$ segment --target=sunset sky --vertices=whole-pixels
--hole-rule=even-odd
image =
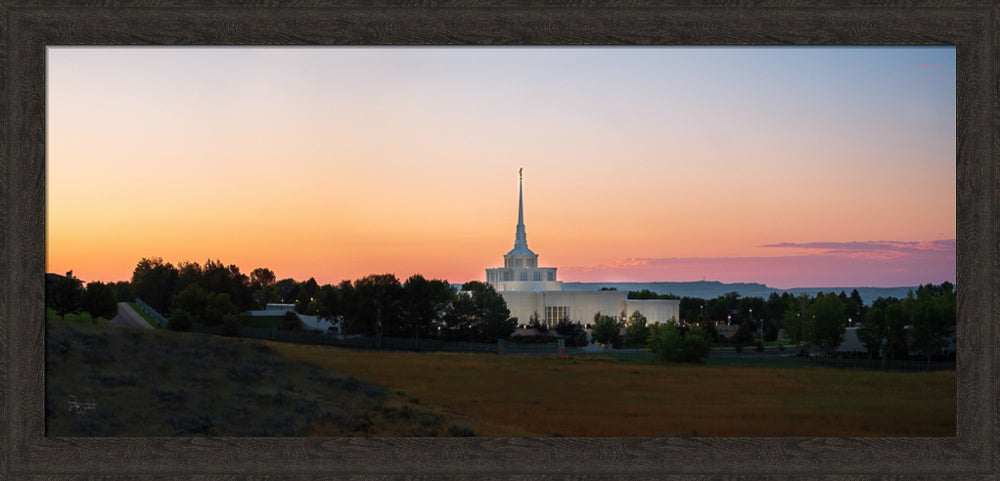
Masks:
[[[127,280],[141,257],[160,257],[172,263],[218,259],[246,272],[269,266],[279,277],[333,283],[374,273],[393,272],[402,280],[414,273],[455,282],[485,279],[485,268],[499,266],[515,239],[518,169],[524,168],[525,221],[529,247],[565,281],[686,281],[761,282],[773,287],[896,286],[955,280],[955,49],[951,47],[812,47],[728,48],[632,47],[557,48],[415,47],[250,48],[54,47],[47,53],[47,270],[91,281]]]

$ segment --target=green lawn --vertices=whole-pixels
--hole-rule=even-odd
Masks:
[[[134,302],[127,303],[132,307],[132,309],[145,319],[153,328],[158,329],[164,328],[154,319],[147,313],[143,310]]]
[[[54,320],[85,324],[102,325],[108,325],[108,320],[102,317],[94,318],[88,313],[84,312],[67,313],[63,316],[59,316],[53,308],[47,306],[46,311],[46,318],[50,320]]]
[[[242,316],[241,319],[243,325],[247,327],[262,328],[280,328],[282,324],[282,316],[262,316],[258,317],[246,316]]]

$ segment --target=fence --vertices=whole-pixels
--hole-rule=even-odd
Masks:
[[[149,315],[158,323],[163,327],[167,327],[167,320],[163,316],[150,306],[137,297],[136,296],[135,302],[145,313]]]
[[[390,337],[381,337],[381,349],[394,350],[491,353],[507,355],[552,355],[561,354],[588,357],[601,357],[627,361],[652,361],[656,359],[656,354],[642,349],[607,349],[599,350],[561,346],[559,342],[540,344],[520,344],[501,340],[497,343],[458,342],[435,339],[425,339]],[[882,366],[881,360],[815,357],[746,354],[735,356],[710,356],[707,365],[718,366],[795,367],[824,367],[881,370]],[[313,331],[295,331],[272,328],[239,327],[239,336],[243,337],[309,344],[318,344],[352,348],[375,349],[377,344],[376,338],[367,336],[353,336],[341,337]],[[888,360],[884,370],[905,371],[955,370],[955,361],[936,361],[929,363],[917,360]],[[192,330],[203,333],[222,334],[222,327],[196,324]]]
[[[782,368],[789,367],[823,367],[853,369],[881,370],[905,372],[951,370],[956,368],[956,361],[934,361],[930,362],[918,360],[888,360],[883,368],[881,359],[859,359],[832,357],[765,356],[728,356],[724,357],[709,357],[708,365],[727,366],[749,366]]]
[[[271,328],[239,327],[239,336],[242,337],[308,344],[318,344],[345,347],[375,349],[379,341],[375,337],[361,336],[350,336],[340,337],[319,332],[309,331],[296,331]],[[496,353],[498,348],[496,343],[457,342],[429,339],[389,337],[382,337],[380,348],[390,350],[444,351],[455,352],[473,352]],[[208,326],[200,324],[194,324],[192,331],[213,334],[220,334],[224,331],[221,326]]]

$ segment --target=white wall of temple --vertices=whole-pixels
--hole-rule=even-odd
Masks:
[[[627,292],[617,291],[527,291],[507,290],[501,292],[513,317],[518,317],[518,324],[528,324],[532,315],[537,313],[541,321],[545,321],[547,307],[554,308],[565,307],[570,320],[584,324],[592,324],[596,312],[618,318],[624,310],[628,315],[637,310],[645,316],[648,324],[665,323],[671,318],[679,319],[679,300],[626,300]]]
[[[680,319],[679,310],[679,300],[673,299],[668,300],[664,299],[657,299],[653,300],[625,300],[626,315],[630,315],[635,311],[639,311],[647,320],[647,324],[667,323],[672,317],[675,321]]]
[[[512,316],[517,317],[519,324],[527,324],[530,320],[531,316],[537,312],[541,319],[545,319],[546,307],[565,307],[570,321],[579,322],[585,325],[593,322],[594,314],[598,312],[617,317],[625,305],[626,292],[607,291],[501,291],[510,311]]]

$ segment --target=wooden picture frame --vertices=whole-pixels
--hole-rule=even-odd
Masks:
[[[860,1],[781,1],[778,6],[741,1],[624,1],[607,7],[591,2],[504,2],[472,0],[461,2],[324,2],[316,0],[256,2],[153,0],[126,3],[12,0],[0,3],[2,102],[0,158],[0,370],[2,374],[0,418],[0,478],[9,479],[112,477],[188,478],[193,476],[275,478],[566,478],[584,479],[759,478],[819,477],[860,479],[897,476],[910,478],[997,479],[1000,460],[998,341],[997,212],[997,151],[1000,146],[1000,115],[997,86],[1000,3],[978,1],[902,2],[871,7]],[[350,44],[612,45],[629,44],[720,45],[955,45],[957,57],[957,288],[958,292],[957,365],[957,437],[948,438],[251,438],[54,438],[44,437],[45,108],[46,47],[57,45],[327,45]]]

